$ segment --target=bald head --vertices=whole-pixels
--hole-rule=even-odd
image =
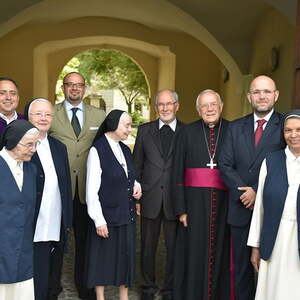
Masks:
[[[247,95],[248,100],[252,107],[255,114],[260,118],[264,117],[270,112],[271,112],[279,96],[279,91],[277,90],[275,82],[269,77],[264,75],[260,75],[253,80],[250,85],[250,89]]]

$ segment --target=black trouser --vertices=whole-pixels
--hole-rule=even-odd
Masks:
[[[253,300],[255,295],[254,270],[250,260],[251,254],[251,247],[248,247],[247,244],[249,229],[249,225],[245,227],[239,227],[231,226],[232,248],[233,253],[234,271],[234,276],[235,300]]]
[[[78,190],[76,186],[76,190],[73,203],[73,223],[75,243],[75,256],[74,279],[75,283],[80,299],[95,299],[95,294],[94,289],[88,289],[85,284],[84,272],[85,268],[86,246],[86,241],[88,226],[88,219],[89,217],[87,211],[87,206],[81,203],[79,197]]]
[[[34,242],[34,278],[35,300],[48,300],[57,299],[58,296],[62,289],[61,284],[61,275],[63,260],[63,241],[56,242],[48,241],[46,242]]]
[[[160,232],[161,227],[161,223],[163,223],[163,227],[164,237],[166,248],[166,260],[164,282],[162,290],[162,294],[172,294],[173,280],[174,275],[173,274],[174,258],[176,227],[177,222],[174,220],[170,221],[165,218],[162,211],[156,219],[150,219],[142,217],[141,220],[141,270],[143,279],[142,292],[154,294],[158,288],[156,284],[155,268],[155,264],[156,254]]]

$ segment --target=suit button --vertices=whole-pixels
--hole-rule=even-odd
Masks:
[[[164,189],[164,186],[161,186],[161,189]]]
[[[130,188],[127,188],[127,191],[130,191]]]
[[[40,178],[43,178],[45,176],[41,174],[40,173]]]
[[[79,157],[81,155],[77,154],[76,157]]]
[[[249,169],[249,173],[252,173],[252,169]]]
[[[76,173],[76,170],[73,170],[73,173]]]

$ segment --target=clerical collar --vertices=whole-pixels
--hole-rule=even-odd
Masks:
[[[219,126],[221,119],[221,117],[218,122],[215,124],[210,124],[210,125],[204,122],[202,118],[202,121],[203,123],[206,127],[211,128],[217,128]]]
[[[165,124],[160,118],[159,121],[159,128],[160,130],[163,125],[167,125],[171,127],[170,128],[175,132],[177,123],[177,119],[175,118],[171,123],[167,124]]]

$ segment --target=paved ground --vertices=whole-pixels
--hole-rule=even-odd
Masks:
[[[73,270],[74,262],[73,264],[74,256],[74,247],[69,247],[71,248],[68,254],[66,254],[64,259],[63,276],[63,292],[59,295],[59,300],[79,300],[75,288],[73,278]],[[133,288],[129,292],[129,300],[136,300],[140,299],[139,295],[140,275],[140,263],[139,265],[140,257],[139,229],[139,224],[137,224],[137,235],[138,239],[137,244],[137,279],[135,284]],[[161,285],[163,275],[165,256],[165,252],[163,242],[161,238],[158,250],[157,257],[157,269],[158,283],[161,287]],[[115,300],[119,299],[118,294],[118,288],[111,287],[107,287],[105,291],[106,300]],[[158,294],[155,299],[162,299]],[[71,240],[71,246],[73,243],[72,238]]]

